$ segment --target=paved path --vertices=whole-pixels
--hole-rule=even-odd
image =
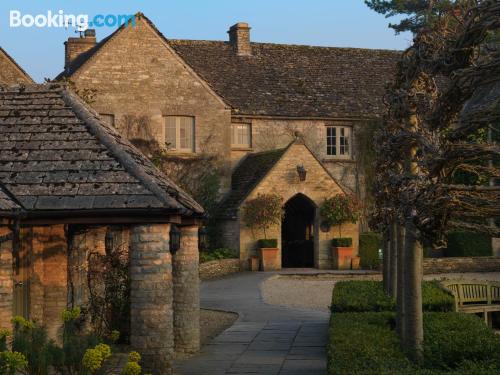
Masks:
[[[325,312],[302,310],[270,305],[263,302],[259,285],[273,273],[245,272],[221,279],[203,282],[201,288],[201,304],[203,308],[218,309],[237,312],[241,315],[235,324],[202,348],[201,353],[191,359],[176,363],[174,373],[181,375],[208,375],[243,374],[270,375],[326,375],[326,359],[325,348],[327,337],[329,313]]]

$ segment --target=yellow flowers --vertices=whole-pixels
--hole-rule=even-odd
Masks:
[[[22,370],[26,368],[28,364],[28,362],[23,354],[18,352],[2,351],[4,352],[0,352],[0,374],[4,370],[9,372],[6,373],[13,373],[17,370]]]
[[[75,307],[77,308],[67,309],[62,312],[62,313],[61,317],[64,322],[67,322],[75,320],[79,318],[81,313],[81,311],[79,307]]]
[[[140,375],[142,371],[141,367],[139,364],[140,359],[141,361],[141,357],[139,353],[135,351],[133,351],[129,353],[128,357],[128,361],[124,368],[123,367],[121,375]]]
[[[140,362],[141,358],[141,357],[139,353],[135,351],[131,351],[133,352],[130,352],[128,358],[129,362]]]
[[[31,329],[35,328],[35,324],[33,321],[27,320],[20,316],[15,316],[12,320],[13,325],[20,328]]]
[[[92,373],[94,373],[102,367],[103,362],[111,356],[111,349],[108,345],[104,344],[98,344],[93,348],[87,349],[84,355],[82,360],[83,366],[87,369]]]

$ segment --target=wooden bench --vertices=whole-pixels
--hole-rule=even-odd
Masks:
[[[482,313],[485,321],[490,327],[492,323],[491,316],[491,312],[500,311],[500,283],[494,282],[488,282],[469,280],[471,281],[445,281],[441,283],[445,289],[447,289],[455,298],[455,311],[467,313]]]

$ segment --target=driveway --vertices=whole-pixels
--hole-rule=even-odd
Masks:
[[[174,373],[180,375],[260,374],[265,375],[326,375],[326,349],[329,313],[325,312],[270,305],[263,301],[260,290],[260,284],[273,275],[272,273],[244,272],[221,279],[203,282],[201,286],[201,306],[205,308],[239,312],[239,318],[235,324],[202,348],[198,355],[187,360],[175,362]]]

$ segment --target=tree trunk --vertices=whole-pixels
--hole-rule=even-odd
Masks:
[[[397,261],[398,253],[397,255],[398,244],[397,231],[396,227],[397,225],[395,221],[393,221],[390,226],[390,242],[389,247],[390,245],[389,274],[389,294],[391,297],[396,298],[397,284]]]
[[[421,285],[422,279],[422,262],[423,254],[422,247],[417,238],[416,228],[411,217],[406,219],[405,228],[404,266],[404,317],[403,326],[405,331],[403,336],[405,339],[405,348],[411,360],[417,363],[421,363],[422,358],[423,330],[422,296],[422,289]]]
[[[398,224],[397,227],[397,281],[396,304],[397,311],[396,312],[396,328],[400,341],[402,347],[406,346],[405,345],[404,312],[404,304],[405,306],[404,297],[404,246],[405,242],[404,227]]]
[[[386,230],[383,235],[383,241],[382,245],[383,249],[383,287],[385,294],[389,294],[390,269],[390,247],[389,234],[387,230]]]

